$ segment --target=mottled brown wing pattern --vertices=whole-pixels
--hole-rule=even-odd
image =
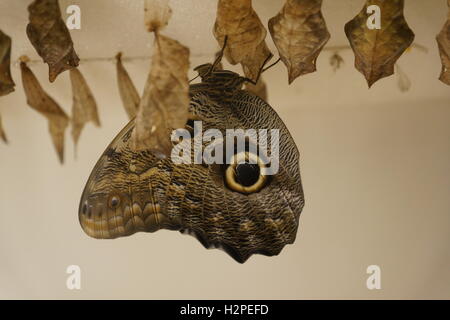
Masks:
[[[224,181],[224,165],[186,164],[175,165],[168,159],[159,159],[148,152],[133,152],[128,142],[134,125],[132,120],[114,140],[101,157],[90,176],[80,203],[79,218],[84,231],[92,237],[109,239],[130,235],[138,231],[153,232],[161,228],[175,230],[194,235],[206,248],[218,247],[223,249],[239,262],[245,262],[251,254],[277,255],[286,244],[293,243],[297,232],[299,216],[304,204],[303,193],[299,170],[299,154],[294,142],[283,122],[269,105],[261,99],[239,89],[225,102],[218,99],[217,95],[211,95],[201,86],[191,85],[190,112],[203,121],[203,131],[214,127],[224,133],[227,128],[280,129],[280,169],[259,192],[245,194],[231,190]]]
[[[105,151],[97,163],[88,181],[80,203],[79,218],[84,231],[89,235],[95,238],[104,238],[109,239],[128,235],[140,231],[151,231],[154,226],[153,220],[158,219],[160,210],[158,203],[152,201],[155,193],[152,186],[155,182],[165,177],[160,172],[155,179],[154,174],[158,172],[159,160],[148,152],[133,152],[129,146],[131,134],[135,123],[131,120],[128,125],[123,129]]]

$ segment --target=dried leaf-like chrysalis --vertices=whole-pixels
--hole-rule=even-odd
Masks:
[[[168,4],[169,0],[144,0],[144,17],[145,23],[149,32],[157,31],[166,26],[172,14],[172,11]]]
[[[151,66],[151,70],[146,83],[135,122],[136,124],[133,133],[134,145],[135,149],[140,150],[147,149],[162,157],[170,155],[172,145],[170,139],[171,129],[183,128],[188,118],[189,96],[189,87],[187,74],[189,66],[189,49],[181,44],[177,41],[156,33],[155,43],[154,43]]]
[[[449,8],[448,18],[446,23],[440,33],[438,34],[437,39],[439,50],[440,55],[442,63],[442,70],[439,78],[444,84],[450,85],[450,0],[447,1]]]
[[[35,0],[28,8],[30,21],[26,29],[28,37],[37,52],[49,66],[49,79],[52,83],[59,74],[74,67],[78,66],[79,59],[73,47],[73,43],[68,30],[61,16],[59,5],[57,0]]]
[[[269,20],[269,30],[280,55],[281,59],[288,69],[289,84],[299,76],[316,71],[316,60],[324,45],[328,42],[330,35],[327,29],[326,24],[321,12],[322,0],[287,0],[281,11],[274,17]]]
[[[35,76],[25,63],[21,62],[22,81],[28,105],[46,117],[49,123],[49,131],[53,141],[54,146],[57,152],[60,162],[63,163],[64,157],[64,134],[69,122],[69,118],[61,108],[43,89]]]
[[[414,34],[406,22],[403,14],[404,0],[368,0],[361,12],[354,18],[345,25],[345,32],[355,55],[355,66],[365,77],[370,88],[377,80],[394,74],[394,64],[402,54],[412,43],[414,39]],[[367,8],[372,5],[376,5],[380,8],[381,16],[381,29],[369,29],[367,22],[370,14],[367,13]]]
[[[217,16],[213,32],[220,46],[222,46],[226,35],[228,38],[224,54],[229,62],[234,65],[241,62],[246,77],[255,80],[262,66],[272,55],[265,42],[266,30],[251,5],[251,0],[218,0]]]
[[[121,60],[121,52],[116,57],[116,61],[117,79],[121,100],[130,120],[135,117],[139,106],[140,100],[139,94],[134,85],[128,73],[124,67]]]
[[[1,116],[0,114],[0,139],[4,141],[6,143],[8,143],[8,141],[2,125],[2,121]]]
[[[15,84],[11,76],[10,69],[11,42],[11,38],[5,34],[0,30],[0,96],[5,95],[14,91]]]
[[[100,126],[100,122],[97,110],[97,105],[92,93],[82,74],[77,68],[70,69],[70,76],[72,88],[73,101],[71,122],[72,126],[72,135],[75,146],[77,145],[81,132],[85,124],[91,121],[98,127]]]
[[[261,75],[260,77],[255,85],[249,82],[245,84],[245,90],[252,93],[261,98],[265,101],[267,101],[267,86],[265,82],[262,77]]]

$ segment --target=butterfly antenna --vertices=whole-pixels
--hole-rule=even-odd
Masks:
[[[274,66],[279,62],[281,61],[281,58],[278,58],[276,61],[267,67],[263,69],[262,68],[261,74],[268,70],[269,69]]]
[[[214,62],[211,66],[209,71],[208,72],[209,75],[217,66],[221,61],[223,57],[225,48],[226,48],[227,43],[228,39],[228,37],[229,36],[225,35],[223,45],[220,51],[219,51],[217,56]]]
[[[248,82],[254,85],[257,83],[262,73],[273,66],[280,61],[280,57],[277,61],[266,68],[264,68],[265,64],[271,59],[273,55],[271,54],[269,54],[262,65],[261,66],[258,72],[257,76],[255,80],[245,77],[242,79],[246,82]]]
[[[198,75],[188,81],[188,83],[190,83],[196,79],[201,75],[199,73]]]
[[[202,74],[200,73],[195,77],[193,79],[189,80],[189,83],[193,81],[199,77],[199,76],[206,77],[210,75],[217,67],[220,63],[223,57],[224,51],[226,47],[228,38],[227,34],[224,38],[224,42],[222,47],[220,51],[218,53],[217,51],[216,57],[213,64],[205,64],[194,68],[194,71],[199,69],[199,67],[204,67],[202,66],[210,65],[210,66],[206,72]]]

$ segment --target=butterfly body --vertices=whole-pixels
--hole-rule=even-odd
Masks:
[[[279,153],[279,172],[268,178],[257,192],[245,193],[230,188],[225,172],[229,166],[225,164],[174,164],[170,158],[160,159],[148,151],[134,151],[131,144],[133,125],[133,120],[120,132],[98,161],[87,183],[80,202],[79,217],[82,228],[91,237],[109,239],[127,236],[139,231],[152,232],[162,229],[176,230],[194,235],[206,248],[218,247],[223,249],[239,262],[245,262],[251,254],[277,255],[286,244],[294,242],[304,201],[299,169],[299,154],[294,142],[283,122],[272,108],[263,100],[240,89],[243,82],[239,76],[229,71],[212,72],[198,84],[190,85],[190,113],[203,123],[203,132],[209,129],[217,129],[223,132],[230,128],[255,129],[276,129],[280,130]]]

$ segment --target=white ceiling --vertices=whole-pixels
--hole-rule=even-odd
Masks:
[[[288,87],[285,67],[281,63],[264,74],[269,89],[269,102],[286,123],[301,152],[300,166],[306,201],[300,220],[300,229],[295,244],[286,247],[278,257],[255,256],[240,266],[219,250],[206,250],[194,239],[174,232],[162,231],[109,241],[99,241],[86,237],[78,223],[77,210],[82,190],[95,163],[106,146],[127,121],[118,93],[114,62],[82,62],[80,69],[91,87],[98,104],[102,129],[87,125],[81,136],[76,159],[69,133],[66,138],[66,163],[60,167],[49,136],[46,119],[26,105],[18,66],[13,67],[13,76],[17,85],[14,93],[0,98],[0,111],[10,145],[0,144],[0,298],[157,298],[202,299],[393,298],[450,298],[450,214],[448,191],[450,187],[450,88],[437,80],[441,68],[435,37],[447,19],[447,0],[406,0],[405,16],[416,35],[416,42],[428,48],[428,54],[413,49],[400,58],[399,63],[412,82],[411,90],[405,93],[399,91],[396,76],[380,80],[369,91],[363,76],[354,68],[351,49],[341,52],[346,63],[335,74],[328,63],[332,51],[324,51],[318,59],[318,72],[301,77]],[[79,4],[82,11],[82,29],[70,31],[80,58],[112,57],[120,50],[126,56],[149,56],[152,38],[144,29],[142,0],[61,0],[62,10],[70,4]],[[217,47],[211,31],[214,22],[216,0],[171,0],[173,15],[166,33],[192,48],[192,66],[210,60]],[[0,28],[13,38],[12,58],[14,62],[21,54],[37,57],[25,34],[28,0],[0,0]],[[323,10],[331,35],[329,46],[347,45],[343,25],[361,10],[364,0],[323,0]],[[72,101],[68,72],[62,73],[54,83],[48,83],[47,67],[39,62],[31,66],[45,89],[70,114]],[[282,6],[282,0],[253,0],[254,7],[265,24]],[[124,63],[137,86],[141,91],[148,72],[148,60]],[[77,292],[65,289],[66,267],[72,264],[80,265],[82,272],[82,290]],[[366,267],[372,263],[382,267],[382,290],[366,290]],[[268,42],[275,53],[269,36]]]

